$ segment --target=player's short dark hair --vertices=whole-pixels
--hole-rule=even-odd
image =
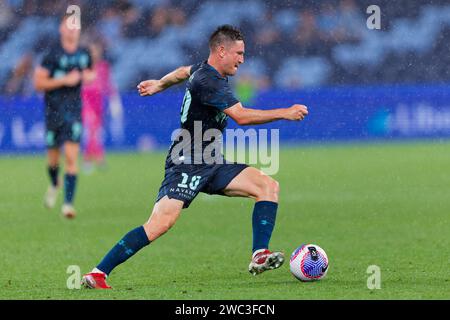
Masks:
[[[210,37],[209,42],[209,47],[211,50],[223,43],[229,41],[237,41],[241,40],[244,41],[244,37],[241,31],[237,28],[231,25],[226,24],[226,25],[219,26],[212,34]]]

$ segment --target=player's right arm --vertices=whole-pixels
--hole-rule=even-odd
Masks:
[[[66,75],[60,78],[52,78],[50,75],[50,71],[42,66],[38,66],[35,70],[34,75],[34,86],[37,91],[51,91],[65,86],[72,87],[78,85],[81,80],[81,74],[78,70],[74,70],[70,72]]]
[[[307,107],[299,104],[295,104],[288,108],[282,108],[267,110],[261,110],[257,109],[245,108],[240,102],[222,111],[234,120],[240,125],[251,125],[262,124],[279,120],[287,120],[298,121],[303,120],[308,113]]]
[[[141,96],[150,96],[165,90],[166,89],[187,79],[190,77],[191,70],[191,66],[182,66],[171,72],[166,75],[158,80],[150,80],[142,81],[137,87],[138,91]]]

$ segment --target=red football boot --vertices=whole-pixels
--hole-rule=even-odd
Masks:
[[[273,252],[267,249],[262,249],[254,252],[251,262],[249,266],[249,272],[255,276],[267,270],[271,270],[279,268],[283,264],[285,259],[284,257],[284,253],[280,252]]]
[[[106,275],[103,273],[96,273],[92,272],[87,274],[83,275],[82,280],[81,282],[83,287],[91,289],[112,289],[112,287],[107,284],[106,281]]]

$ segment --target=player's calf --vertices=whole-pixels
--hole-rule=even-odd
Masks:
[[[183,207],[183,202],[179,200],[175,199],[170,199],[166,196],[165,196],[155,204],[152,214],[147,223],[143,226],[150,241],[154,241],[155,240],[167,232],[176,222],[180,214]]]
[[[264,175],[262,175],[258,180],[257,184],[258,188],[257,187],[256,201],[265,201],[278,202],[279,192],[279,182],[274,179],[268,176]]]

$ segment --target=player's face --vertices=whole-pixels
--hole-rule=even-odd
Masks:
[[[239,40],[237,41],[231,42],[225,46],[224,50],[223,63],[224,70],[227,76],[231,76],[235,75],[238,69],[240,64],[244,63],[244,59],[245,49],[244,41]]]
[[[73,42],[78,42],[78,41],[80,37],[80,29],[78,28],[73,27],[69,27],[69,24],[67,23],[67,19],[65,19],[61,22],[60,29],[60,33],[63,39]]]

